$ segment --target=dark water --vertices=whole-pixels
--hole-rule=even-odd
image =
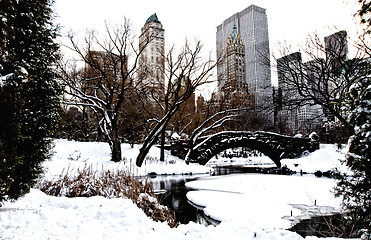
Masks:
[[[350,233],[349,229],[341,229],[344,227],[344,223],[342,219],[343,216],[340,214],[336,214],[328,216],[319,216],[308,219],[303,220],[298,223],[288,230],[293,231],[305,238],[307,236],[328,237],[334,237],[334,235],[339,235],[339,237],[344,237],[340,235],[347,232]]]
[[[285,169],[275,168],[269,168],[249,167],[236,167],[233,166],[229,167],[213,167],[214,172],[211,175],[215,176],[222,175],[236,174],[247,173],[252,173],[271,174],[289,174],[287,173],[286,173]]]
[[[202,210],[197,208],[188,202],[186,195],[190,189],[186,188],[185,184],[186,182],[195,180],[203,176],[209,176],[209,174],[202,174],[204,175],[192,176],[185,176],[181,175],[169,176],[162,176],[150,177],[146,179],[153,183],[153,187],[155,191],[161,190],[161,192],[157,194],[159,201],[160,199],[161,204],[167,206],[175,212],[175,216],[177,221],[182,224],[186,224],[191,221],[202,224],[208,225],[209,223],[205,217]]]

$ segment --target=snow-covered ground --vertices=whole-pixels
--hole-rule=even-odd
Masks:
[[[174,156],[170,155],[168,151],[164,151],[166,152],[165,162],[159,162],[160,151],[159,148],[153,147],[148,154],[146,160],[140,168],[137,167],[135,163],[140,147],[139,145],[135,145],[132,149],[129,144],[122,144],[122,154],[124,161],[117,163],[110,161],[110,151],[108,143],[88,142],[79,142],[63,140],[55,140],[53,150],[54,154],[51,160],[44,163],[45,171],[44,178],[48,179],[52,179],[59,176],[63,171],[67,171],[71,174],[74,174],[78,169],[82,169],[86,166],[99,171],[107,169],[114,169],[112,170],[122,169],[126,170],[132,174],[138,176],[142,176],[152,172],[159,174],[185,174],[207,173],[211,171],[211,168],[194,164],[187,165],[185,162]]]
[[[166,223],[154,222],[149,218],[128,199],[106,199],[102,197],[77,198],[54,197],[46,195],[40,191],[35,189],[15,202],[7,202],[0,210],[0,239],[136,239],[205,239],[283,239],[287,240],[304,239],[297,234],[284,229],[290,225],[291,210],[294,218],[303,215],[307,215],[306,210],[314,212],[318,210],[325,211],[326,207],[318,209],[319,206],[331,206],[335,208],[339,207],[339,200],[332,197],[330,191],[334,184],[333,180],[322,178],[291,176],[283,176],[251,174],[247,175],[232,175],[220,177],[209,177],[188,183],[194,188],[207,190],[189,192],[189,197],[195,202],[206,207],[205,211],[210,215],[224,221],[218,226],[205,226],[191,222],[173,229],[169,228]],[[209,168],[195,164],[187,165],[181,160],[167,154],[167,160],[164,164],[153,160],[158,155],[158,149],[152,148],[149,155],[148,163],[141,168],[135,167],[135,159],[139,146],[131,147],[123,144],[123,155],[126,159],[126,163],[114,163],[109,161],[109,149],[107,144],[99,143],[81,143],[62,140],[56,140],[54,150],[55,154],[51,160],[44,163],[45,169],[44,178],[50,179],[58,177],[64,171],[68,170],[71,175],[79,168],[90,166],[98,170],[103,169],[125,169],[136,175],[143,175],[150,172],[161,174],[199,173],[210,172]],[[333,162],[325,168],[334,167],[336,161],[328,158],[335,156],[336,149],[329,147],[323,147],[318,155],[319,159],[317,163],[309,157],[295,160],[294,166],[308,167],[312,164],[324,165]],[[305,239],[318,239],[312,236]]]
[[[316,171],[320,171],[325,172],[331,170],[338,169],[343,172],[348,170],[339,160],[344,158],[347,148],[338,149],[334,144],[321,144],[320,149],[312,153],[308,153],[304,154],[301,158],[291,159],[281,159],[281,165],[299,173],[301,171],[307,173],[315,173]],[[210,160],[206,165],[211,167],[216,166],[223,166],[246,167],[272,168],[277,167],[270,158],[266,156],[260,156],[243,158],[235,157],[215,157]]]
[[[320,171],[325,172],[331,170],[337,169],[342,172],[348,172],[348,168],[340,162],[345,159],[345,155],[348,149],[347,147],[340,149],[334,144],[321,144],[319,150],[297,159],[285,159],[281,160],[282,166],[287,166],[288,168],[297,172],[300,172],[300,170],[307,173],[315,173],[316,171]]]

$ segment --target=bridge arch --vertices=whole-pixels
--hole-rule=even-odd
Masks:
[[[300,138],[287,136],[274,133],[257,131],[259,132],[241,131],[224,131],[210,136],[192,148],[189,152],[187,162],[195,162],[204,165],[214,156],[221,152],[230,148],[242,147],[246,147],[260,151],[267,156],[279,167],[281,167],[280,160],[284,158],[293,158],[298,157],[306,150],[311,152],[319,148],[319,143],[308,138]]]

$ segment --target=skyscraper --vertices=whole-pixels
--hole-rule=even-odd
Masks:
[[[276,126],[275,126],[280,133],[289,134],[295,133],[299,130],[299,125],[300,107],[295,104],[288,104],[298,98],[298,93],[295,87],[293,87],[292,80],[293,82],[292,75],[299,76],[302,69],[302,57],[300,52],[296,52],[277,59],[278,88],[277,98],[277,115],[275,121]]]
[[[139,71],[138,78],[139,82],[138,84],[144,88],[160,95],[164,93],[165,89],[164,58],[164,44],[165,46],[164,30],[162,25],[155,13],[148,18],[145,23],[141,30],[141,34],[139,38],[139,50],[143,51],[139,59]]]
[[[265,10],[253,4],[244,10],[233,15],[227,19],[217,27],[216,42],[217,56],[219,57],[226,54],[227,40],[235,25],[245,46],[245,78],[251,92],[254,96],[255,108],[259,109],[264,107],[268,104],[272,104],[272,94],[270,70],[269,60],[270,56],[267,17]],[[227,61],[222,61],[224,62],[217,67],[218,79],[218,85],[220,91],[228,79],[227,68]]]
[[[237,30],[237,26],[234,24],[233,30],[229,37],[228,37],[226,53],[227,76],[227,80],[221,88],[221,94],[224,99],[227,108],[249,107],[253,107],[253,95],[249,93],[248,85],[246,81],[245,66],[245,47],[240,35]]]
[[[303,105],[299,104],[298,99],[302,99],[297,88],[296,83],[303,83],[310,89],[321,86],[321,82],[318,81],[319,76],[317,76],[320,67],[321,59],[302,63],[302,57],[299,51],[277,59],[278,81],[278,97],[276,126],[281,133],[290,134],[296,133],[309,134],[314,131],[318,130],[323,122],[323,114],[322,107],[314,102],[313,100],[307,100],[307,104]],[[314,95],[320,99],[320,96],[314,90]]]
[[[237,30],[237,26],[235,24],[233,30],[229,37],[227,43],[226,57],[227,67],[227,80],[223,86],[222,85],[223,89],[231,88],[231,91],[242,90],[243,86],[247,86],[246,80],[245,69],[245,47],[243,42]]]
[[[331,69],[331,70],[334,74],[342,68],[342,62],[343,62],[347,59],[348,49],[347,36],[347,32],[345,31],[340,31],[325,37],[324,39],[325,43],[326,59],[330,65]]]

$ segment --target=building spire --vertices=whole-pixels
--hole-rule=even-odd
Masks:
[[[234,25],[233,30],[231,35],[233,40],[237,39],[237,35],[238,35],[237,31],[237,27],[235,22]]]
[[[241,40],[241,38],[237,30],[237,26],[235,22],[234,24],[233,30],[232,32],[228,39],[228,43],[231,44],[243,44]]]

